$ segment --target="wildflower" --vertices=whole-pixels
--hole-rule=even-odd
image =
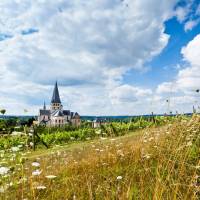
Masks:
[[[41,190],[47,189],[46,188],[46,186],[40,185],[42,186],[37,186],[36,189]]]
[[[14,152],[16,152],[20,150],[19,147],[11,147],[11,150]]]
[[[7,184],[7,186],[12,187],[14,185],[13,182],[9,182],[11,183]]]
[[[121,150],[117,150],[117,154],[122,157],[124,157],[123,151]]]
[[[21,144],[16,147],[21,148],[24,146]]]
[[[41,171],[37,169],[38,170],[33,171],[32,174],[34,176],[38,176],[43,172]]]
[[[76,198],[76,195],[74,193],[73,198],[73,200],[77,199]]]
[[[57,177],[58,176],[52,175],[47,175],[46,178],[51,179],[53,179]]]
[[[122,180],[122,176],[117,176],[117,180]]]
[[[33,142],[30,142],[29,144],[32,148],[34,146]]]
[[[150,154],[147,154],[142,157],[148,159],[150,158]]]
[[[103,166],[107,166],[109,164],[107,163],[102,163]]]
[[[0,175],[6,175],[9,171],[10,169],[6,167],[0,167]]]
[[[33,161],[32,166],[37,167],[41,166],[40,165],[40,163],[36,162],[34,162]]]
[[[5,191],[4,187],[1,186],[0,189],[0,193],[4,193]]]
[[[22,177],[24,178],[20,178],[20,180],[16,183],[19,184],[20,184],[28,181],[27,177]]]
[[[192,142],[190,141],[185,145],[188,146],[192,146]]]

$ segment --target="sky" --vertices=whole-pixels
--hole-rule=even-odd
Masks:
[[[192,112],[192,107],[200,105],[200,93],[196,92],[200,87],[200,0],[195,0],[82,0],[0,0],[0,109],[6,109],[7,114],[15,115],[32,114],[36,115],[45,101],[49,106],[55,81],[58,81],[61,99],[64,108],[73,111],[77,111],[81,115],[133,115],[148,114],[152,112],[161,114],[168,112],[179,113]],[[25,108],[28,112],[24,113]]]

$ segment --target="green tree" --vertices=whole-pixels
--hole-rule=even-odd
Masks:
[[[7,110],[3,109],[1,111],[0,109],[0,113],[3,115],[7,112],[5,111]]]
[[[1,109],[0,112],[4,117],[4,115],[6,112],[6,110],[5,109]]]

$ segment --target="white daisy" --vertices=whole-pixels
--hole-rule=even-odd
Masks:
[[[122,176],[117,176],[117,180],[122,180]]]
[[[37,169],[38,170],[33,171],[32,174],[34,176],[38,176],[43,172],[41,171]]]
[[[57,177],[58,176],[52,175],[47,175],[46,178],[51,179],[53,179]]]
[[[6,167],[0,167],[0,175],[6,175],[9,171],[10,169]]]
[[[37,167],[41,166],[40,165],[40,163],[36,162],[34,162],[33,161],[32,166]]]

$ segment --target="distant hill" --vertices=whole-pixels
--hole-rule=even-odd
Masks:
[[[147,114],[145,115],[130,115],[108,116],[104,115],[106,116],[89,116],[85,115],[81,116],[81,119],[84,120],[89,120],[91,121],[97,119],[95,118],[110,120],[121,120],[133,118],[138,117],[149,117],[153,115]],[[37,116],[32,115],[26,116],[28,115],[4,115],[6,116],[0,115],[0,119],[2,119],[17,118],[25,120],[31,118],[37,118]],[[164,114],[154,114],[154,116],[164,116]],[[192,113],[186,113],[183,115],[192,115]],[[171,114],[171,116],[175,116],[175,114]]]

